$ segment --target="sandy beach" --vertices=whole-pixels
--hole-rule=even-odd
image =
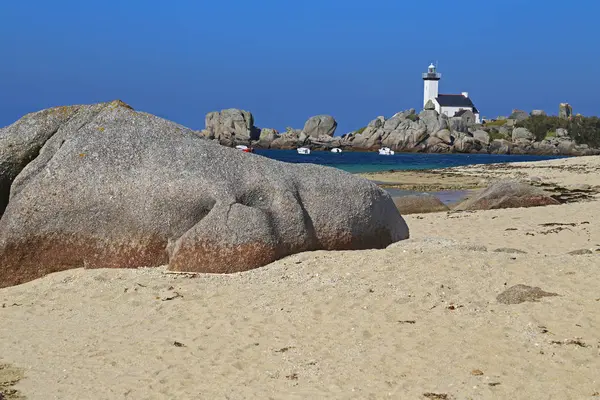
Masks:
[[[600,399],[600,226],[596,220],[600,209],[600,157],[582,157],[531,163],[462,167],[433,172],[398,172],[369,174],[367,178],[406,190],[476,189],[501,178],[514,178],[550,189],[583,190],[587,199],[548,207],[406,215],[412,238],[381,250],[303,253],[291,256],[256,270],[230,275],[168,274],[165,269],[114,270],[69,270],[0,291],[0,389],[7,399],[421,399]],[[519,304],[502,304],[496,296],[519,283],[558,295]]]

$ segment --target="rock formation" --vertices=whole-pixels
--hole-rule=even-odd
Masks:
[[[320,115],[309,118],[306,122],[302,131],[304,133],[308,136],[312,138],[318,138],[324,136],[333,137],[337,127],[337,123],[333,117],[328,115]]]
[[[205,136],[211,139],[215,139],[220,143],[226,146],[244,145],[248,145],[253,141],[258,140],[260,136],[260,130],[254,126],[254,119],[251,113],[247,111],[236,109],[227,109],[220,112],[212,112],[207,114],[205,120]]]
[[[559,106],[559,118],[567,119],[571,117],[573,114],[573,110],[571,106],[567,103],[561,103]]]
[[[421,195],[410,195],[394,198],[394,202],[399,211],[403,215],[422,213],[441,212],[450,210],[438,197],[432,195],[425,194]]]
[[[483,210],[507,208],[532,207],[550,205],[556,205],[560,203],[540,189],[520,182],[508,180],[504,180],[491,184],[488,188],[457,205],[454,209],[462,211],[471,210]]]
[[[207,129],[203,131],[203,135],[224,145],[247,144],[260,148],[289,149],[306,146],[316,150],[329,150],[338,146],[347,150],[370,151],[383,147],[388,147],[397,152],[466,153],[517,154],[556,155],[587,155],[600,154],[600,149],[594,149],[582,144],[578,144],[570,137],[565,129],[558,128],[555,133],[542,140],[537,140],[534,133],[523,127],[530,118],[546,118],[545,113],[541,110],[534,110],[529,114],[521,110],[514,110],[509,119],[500,116],[496,122],[489,125],[476,123],[475,115],[470,111],[463,111],[457,116],[449,118],[445,114],[440,115],[435,109],[435,105],[430,100],[418,115],[413,109],[398,112],[388,119],[382,116],[377,117],[360,130],[341,136],[334,136],[337,123],[333,117],[326,115],[319,115],[308,119],[302,130],[289,128],[281,136],[273,129],[260,129],[253,126],[251,114],[241,110],[226,110],[219,113],[211,113],[207,115]]]
[[[227,273],[259,267],[287,255],[307,250],[328,249],[332,250],[378,248],[408,237],[408,229],[389,195],[370,182],[339,170],[308,164],[287,164],[221,146],[184,127],[149,114],[136,112],[120,101],[95,105],[55,108],[28,115],[14,124],[0,130],[0,175],[3,190],[10,198],[0,222],[0,287],[25,282],[59,270],[82,267],[149,267],[167,264],[171,270]],[[222,113],[210,119],[233,121],[228,131],[233,141],[252,125],[248,116],[225,118]]]

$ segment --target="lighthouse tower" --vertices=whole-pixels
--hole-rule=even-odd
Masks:
[[[438,85],[441,78],[441,74],[436,72],[436,67],[433,63],[428,66],[428,72],[422,74],[424,82],[424,98],[423,107],[429,100],[433,100],[438,97]]]

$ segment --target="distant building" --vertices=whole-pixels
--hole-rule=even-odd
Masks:
[[[441,74],[436,71],[436,67],[432,63],[428,68],[428,72],[423,73],[422,77],[424,81],[424,106],[430,100],[434,103],[436,111],[449,117],[460,116],[464,114],[464,110],[472,112],[475,118],[475,123],[480,123],[480,114],[466,91],[459,94],[439,94],[439,82],[441,78]]]

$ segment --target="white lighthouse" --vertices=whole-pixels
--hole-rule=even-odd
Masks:
[[[424,82],[424,98],[423,107],[430,100],[434,101],[438,96],[438,85],[441,78],[441,74],[436,72],[436,67],[433,63],[428,66],[428,72],[422,74]]]
[[[421,74],[424,81],[424,95],[423,106],[425,107],[428,101],[432,101],[438,114],[443,114],[449,117],[456,117],[460,116],[464,119],[472,120],[475,123],[480,123],[480,116],[479,111],[475,106],[472,100],[469,96],[468,92],[463,92],[460,94],[439,94],[438,90],[439,82],[441,78],[441,74],[437,72],[435,64],[430,64],[428,68],[428,72]]]

